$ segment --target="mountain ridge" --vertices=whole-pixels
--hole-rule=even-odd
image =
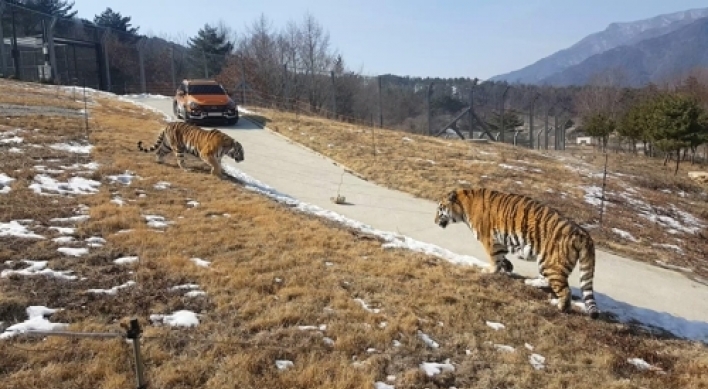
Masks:
[[[640,41],[631,45],[623,45],[590,57],[579,64],[543,79],[542,83],[556,86],[583,85],[590,81],[594,75],[610,70],[621,69],[624,85],[637,87],[652,82],[656,83],[677,75],[687,72],[693,68],[700,66],[708,66],[708,15],[670,33]]]
[[[704,17],[708,17],[708,7],[685,10],[630,22],[612,22],[604,30],[590,34],[569,47],[558,51],[518,70],[491,77],[489,81],[501,81],[537,84],[550,77],[580,63],[593,56],[621,46],[635,44],[642,41],[664,35],[682,28]]]

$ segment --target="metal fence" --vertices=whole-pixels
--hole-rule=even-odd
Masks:
[[[484,137],[533,148],[563,149],[567,140],[566,129],[570,114],[569,105],[549,92],[542,96],[531,87],[485,82],[477,85],[477,79],[443,80],[413,79],[388,75],[374,76],[359,75],[337,66],[336,60],[321,66],[297,64],[291,59],[275,58],[238,50],[234,54],[218,55],[196,50],[161,38],[140,36],[99,27],[85,20],[57,18],[0,0],[0,30],[3,43],[0,47],[0,72],[2,76],[28,81],[70,85],[83,85],[120,94],[150,94],[173,95],[179,82],[189,78],[213,78],[218,80],[240,104],[259,105],[317,115],[364,125],[393,128],[424,134],[470,138]],[[491,118],[513,111],[524,123],[513,128],[503,120],[494,127],[489,125]]]

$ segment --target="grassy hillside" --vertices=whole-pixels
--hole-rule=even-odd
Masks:
[[[6,96],[21,96],[36,109],[29,116],[5,109],[0,117],[1,173],[6,176],[0,196],[0,331],[24,322],[33,305],[58,310],[45,319],[35,316],[34,323],[65,323],[70,331],[122,332],[121,324],[136,316],[144,327],[143,352],[150,388],[373,388],[387,388],[448,388],[531,387],[560,388],[707,387],[705,347],[683,341],[658,338],[630,326],[589,319],[583,314],[559,314],[542,292],[503,276],[492,276],[404,250],[383,249],[378,240],[292,210],[249,191],[231,181],[212,178],[203,163],[188,158],[192,172],[179,171],[172,157],[163,166],[134,148],[138,140],[151,142],[162,125],[160,115],[99,94],[90,94],[88,103],[90,115],[89,149],[78,96],[60,89],[0,81]],[[117,389],[134,386],[131,346],[124,339],[98,340],[56,338],[28,339],[6,331],[0,337],[1,381],[8,388],[68,387]],[[188,327],[166,325],[162,316],[176,313],[188,319]],[[629,362],[639,357],[653,368],[644,371]],[[426,159],[443,160],[429,153]]]

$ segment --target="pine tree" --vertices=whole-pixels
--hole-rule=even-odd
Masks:
[[[8,0],[7,2],[11,4],[17,4],[41,13],[62,18],[72,18],[77,14],[77,10],[72,10],[74,6],[74,2],[65,0]]]
[[[649,135],[657,149],[666,153],[665,166],[670,156],[675,152],[676,164],[674,175],[678,172],[681,159],[681,150],[695,147],[706,140],[706,114],[694,98],[676,94],[664,94],[646,107],[645,113],[648,117],[648,127]]]
[[[232,53],[235,45],[229,40],[225,29],[206,24],[200,29],[195,37],[189,39],[189,47],[191,51],[192,61],[192,65],[196,74],[202,74],[206,77],[213,77],[219,74],[226,60],[227,55]]]
[[[15,4],[28,9],[32,10],[37,12],[29,12],[25,10],[19,10],[15,12],[15,19],[23,34],[32,35],[42,32],[42,22],[48,20],[47,16],[54,16],[60,18],[74,18],[78,11],[72,10],[75,3],[64,0],[5,0],[9,4]],[[61,25],[56,28],[61,31]]]
[[[616,130],[616,122],[609,115],[602,113],[597,113],[586,116],[583,121],[583,128],[587,135],[601,139],[600,140],[603,151],[606,151],[607,144],[609,136]]]
[[[139,27],[131,27],[131,17],[123,16],[118,12],[114,11],[109,7],[101,13],[95,16],[93,22],[99,26],[108,28],[118,33],[119,39],[124,40],[123,37],[132,38],[137,34]],[[121,32],[126,34],[120,34]]]

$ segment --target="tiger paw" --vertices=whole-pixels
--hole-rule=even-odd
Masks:
[[[512,273],[514,268],[513,264],[508,260],[504,259],[506,260],[501,261],[497,266],[502,270],[507,273]]]

